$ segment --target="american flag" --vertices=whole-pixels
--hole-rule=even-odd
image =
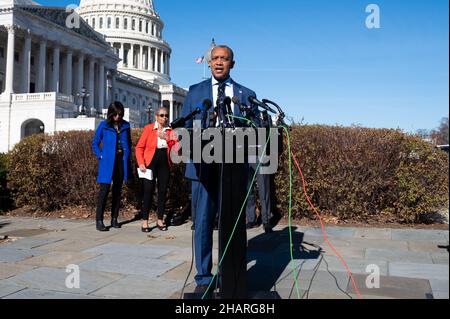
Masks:
[[[196,63],[198,64],[202,64],[204,61],[204,57],[200,57],[196,59]]]

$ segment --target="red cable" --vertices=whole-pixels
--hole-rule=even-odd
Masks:
[[[351,279],[354,288],[357,294],[360,299],[363,299],[361,294],[358,288],[357,289],[356,281],[346,262],[342,256],[335,248],[328,239],[328,236],[326,231],[325,228],[323,220],[321,216],[315,207],[312,203],[308,195],[306,187],[306,184],[303,173],[294,154],[291,149],[291,152],[292,156],[301,176],[303,185],[303,190],[307,200],[312,209],[313,209],[321,224],[321,227],[325,242],[326,242],[333,251],[340,259],[344,265]]]

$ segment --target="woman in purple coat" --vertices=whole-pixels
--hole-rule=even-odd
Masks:
[[[128,181],[131,177],[131,164],[130,160],[131,150],[131,135],[129,123],[123,120],[124,112],[124,106],[119,102],[113,102],[108,109],[107,119],[100,124],[96,131],[94,139],[92,144],[92,148],[99,162],[97,182],[100,184],[100,189],[97,206],[96,215],[96,229],[99,231],[108,231],[103,222],[105,208],[112,182],[112,205],[111,214],[112,216],[111,227],[116,228],[121,228],[118,220],[121,192],[124,181]]]

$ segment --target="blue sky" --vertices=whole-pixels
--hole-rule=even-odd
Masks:
[[[441,117],[448,117],[449,111],[449,0],[384,0],[380,1],[342,0],[297,0],[293,1],[245,0],[229,0],[222,3],[204,0],[154,0],[155,6],[165,23],[164,36],[173,49],[171,64],[172,81],[185,88],[202,80],[203,67],[194,63],[196,58],[203,55],[208,48],[213,37],[217,43],[229,44],[235,51],[237,64],[231,75],[236,81],[256,91],[259,98],[267,98],[279,103],[288,115],[299,121],[310,124],[324,124],[349,126],[354,124],[368,127],[400,128],[407,132],[438,127]],[[381,29],[367,29],[364,22],[369,14],[364,11],[369,3],[377,3],[381,11]],[[41,4],[62,6],[79,1],[36,0]]]

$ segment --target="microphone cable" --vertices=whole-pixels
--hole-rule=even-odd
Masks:
[[[196,221],[192,220],[194,226],[191,232],[191,238],[192,236],[191,245],[191,262],[189,271],[183,286],[182,291],[180,296],[180,300],[183,299],[186,286],[193,269],[195,254],[195,245],[194,241],[195,237],[195,229]],[[196,211],[195,218],[197,215],[197,210],[199,195],[199,191],[197,188],[196,201],[195,200],[196,207],[192,207],[191,208],[191,219],[192,217],[192,210],[196,209],[194,210]],[[199,179],[198,183],[200,183],[202,178],[202,164],[200,164]],[[191,200],[191,206],[192,206],[192,198]],[[192,183],[191,185],[191,190],[192,188]]]
[[[255,172],[253,176],[252,181],[250,184],[250,186],[243,204],[242,205],[241,209],[226,246],[224,250],[223,254],[219,261],[217,269],[212,279],[211,280],[209,285],[202,298],[203,300],[206,297],[214,281],[217,277],[221,266],[224,259],[228,251],[230,245],[235,233],[236,229],[245,207],[249,196],[252,190],[253,185],[254,185],[257,174],[258,171],[261,165],[261,163],[259,163]],[[263,155],[265,153],[268,145],[270,141],[271,134],[270,133],[263,151]],[[238,118],[240,117],[232,116],[234,118]],[[271,127],[270,131],[271,133],[272,129]]]
[[[303,191],[308,203],[312,209],[315,213],[320,222],[321,226],[322,233],[325,241],[331,249],[338,257],[341,261],[345,267],[354,288],[359,298],[359,299],[363,299],[361,294],[357,286],[356,281],[347,263],[343,257],[332,244],[328,239],[328,235],[326,231],[324,222],[320,214],[313,204],[307,192],[305,179],[302,171],[294,153],[289,147],[290,156],[289,157],[293,159],[299,171],[301,178],[303,186]],[[285,128],[286,133],[287,131],[288,142],[290,146],[289,134],[287,129]]]
[[[291,144],[289,131],[286,127],[283,126],[277,127],[277,129],[281,128],[285,130],[289,154],[289,170],[290,174],[289,181],[290,186],[289,189],[289,216],[288,221],[290,244],[290,249],[291,263],[293,267],[294,283],[293,289],[295,287],[297,293],[298,299],[301,299],[298,282],[299,273],[297,276],[297,267],[295,267],[294,263],[292,227],[292,205],[293,183],[293,176],[292,161],[293,159],[300,173],[303,184],[303,190],[308,202],[321,222],[322,231],[325,241],[340,259],[343,263],[348,273],[354,288],[357,293],[359,298],[362,299],[361,293],[357,287],[356,282],[346,262],[342,256],[334,247],[328,239],[323,220],[319,213],[311,202],[306,190],[306,183],[302,172],[294,153],[291,149]],[[207,295],[209,290],[210,290],[215,278],[217,278],[220,267],[225,257],[241,216],[247,200],[255,182],[256,176],[261,164],[259,163],[252,179],[251,186],[248,192],[240,212],[223,254],[218,264],[217,270],[210,282],[210,283],[202,298],[203,300]],[[271,133],[264,148],[263,154],[265,153],[271,137]],[[241,117],[233,116],[235,118],[243,120],[252,123],[250,120]],[[270,128],[270,132],[274,129]]]

